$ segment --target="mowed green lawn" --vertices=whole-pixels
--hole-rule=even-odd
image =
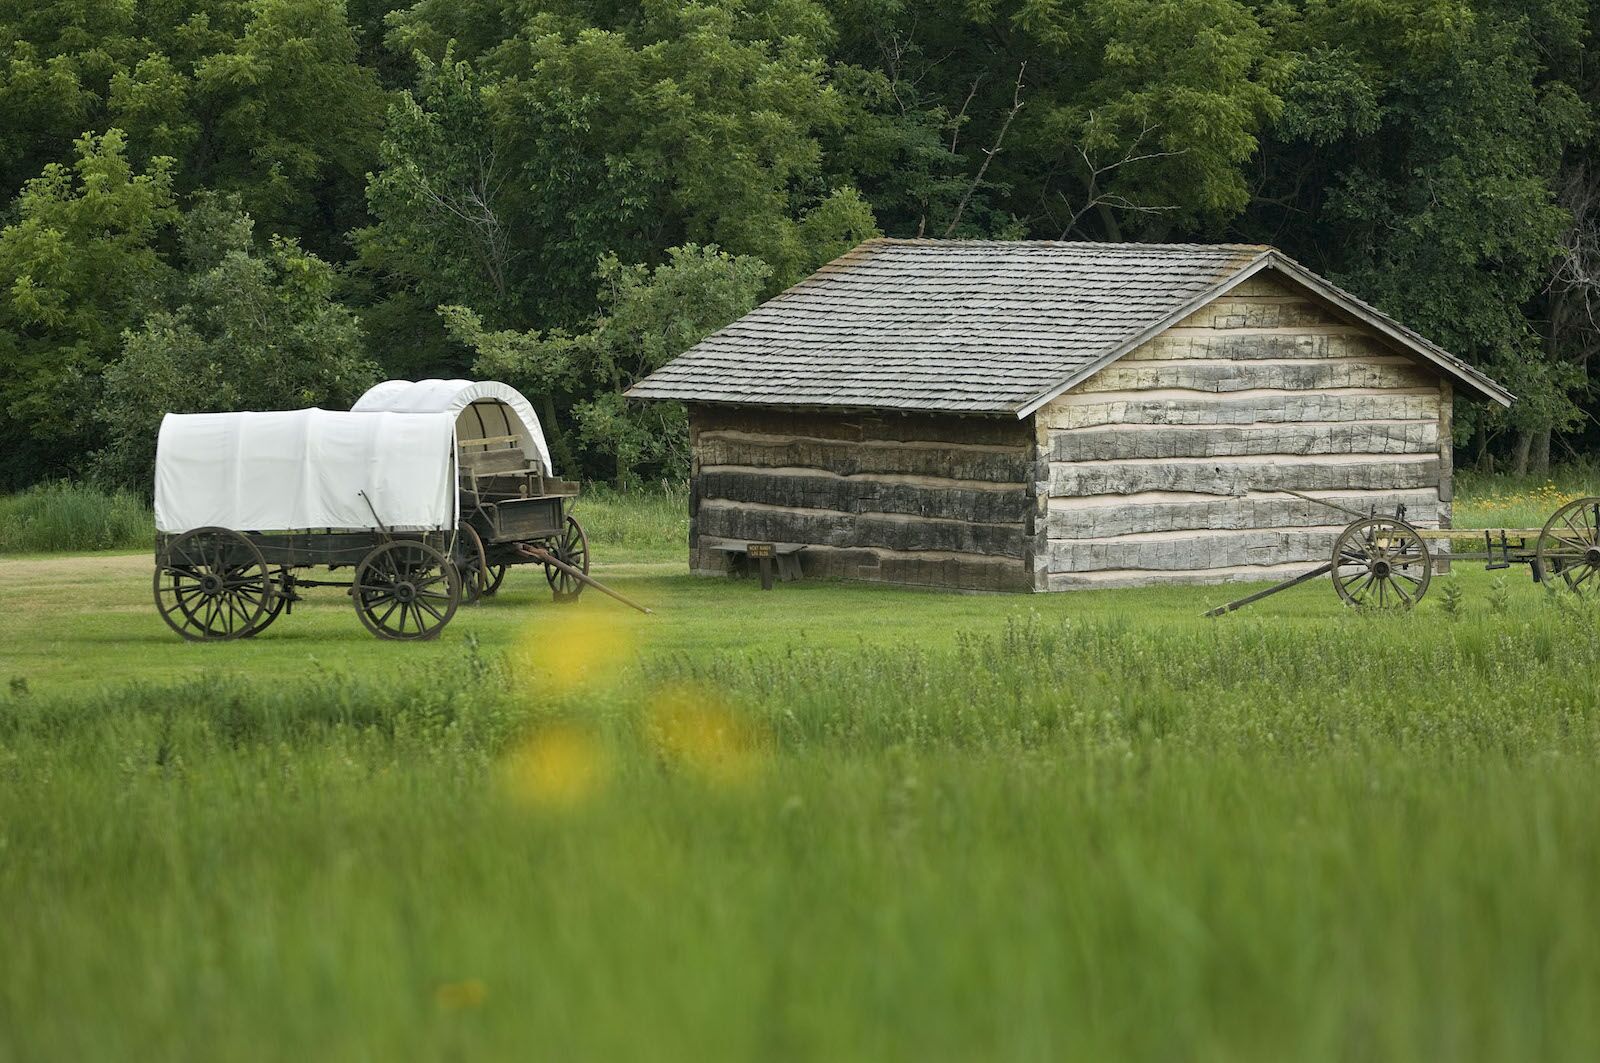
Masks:
[[[534,570],[515,571],[499,599],[461,612],[438,643],[394,646],[370,638],[341,592],[326,590],[254,641],[184,644],[153,613],[146,556],[0,557],[0,810],[0,1059],[168,1058],[1591,1059],[1600,1051],[1600,605],[1545,593],[1525,575],[1457,565],[1412,615],[1367,617],[1344,610],[1321,581],[1215,622],[1197,615],[1240,587],[980,597],[816,582],[778,587],[688,577],[668,519],[622,534],[617,511],[602,513],[597,573],[658,612],[639,618],[598,595],[557,607]],[[1446,583],[1462,588],[1454,615],[1443,606]]]

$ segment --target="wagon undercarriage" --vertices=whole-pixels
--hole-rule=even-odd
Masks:
[[[1362,609],[1407,609],[1422,600],[1428,589],[1436,562],[1483,562],[1490,571],[1525,563],[1533,580],[1577,591],[1600,588],[1600,497],[1585,497],[1564,504],[1538,529],[1421,529],[1406,522],[1403,508],[1393,515],[1360,515],[1340,531],[1329,562],[1275,585],[1208,611],[1205,616],[1216,617],[1322,576],[1330,576],[1336,593],[1345,604]],[[1482,549],[1457,552],[1451,546],[1461,542],[1482,543]],[[1330,503],[1294,492],[1287,492],[1326,506]]]

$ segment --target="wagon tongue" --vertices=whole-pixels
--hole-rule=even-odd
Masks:
[[[522,555],[553,567],[585,584],[593,587],[612,598],[644,614],[652,614],[653,610],[641,605],[607,586],[581,570],[556,557],[554,553],[541,546],[517,542],[514,547]]]

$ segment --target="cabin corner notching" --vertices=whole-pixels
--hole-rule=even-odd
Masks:
[[[691,428],[691,567],[721,573],[729,542],[801,542],[807,574],[981,590],[1042,590],[1273,577],[1328,559],[1338,530],[1336,514],[1300,493],[1363,512],[1405,506],[1408,519],[1424,527],[1450,521],[1450,408],[1454,389],[1505,403],[1511,398],[1494,382],[1269,248],[873,240],[709,339],[635,388],[634,396],[688,402]]]

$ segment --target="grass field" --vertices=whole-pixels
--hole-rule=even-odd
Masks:
[[[1600,830],[1600,603],[1548,596],[1525,576],[1457,565],[1412,615],[1359,617],[1318,583],[1216,622],[1197,615],[1238,588],[1174,588],[1035,596],[969,596],[825,583],[780,586],[697,580],[682,572],[680,498],[586,498],[602,575],[658,612],[638,619],[597,595],[556,607],[537,575],[515,572],[500,598],[461,613],[437,644],[378,644],[338,592],[326,592],[250,643],[182,644],[149,606],[149,555],[13,556],[0,566],[0,845],[0,1059],[571,1058],[1593,1059],[1600,1050]],[[1542,523],[1537,485],[1485,485],[1459,508],[1460,523]]]

